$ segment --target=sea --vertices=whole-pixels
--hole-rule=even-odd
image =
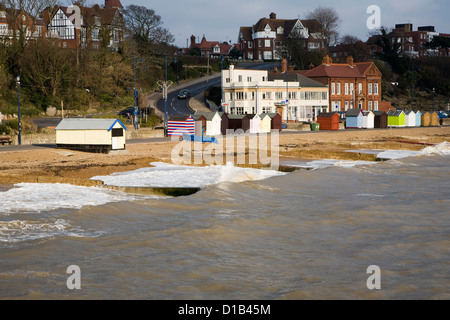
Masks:
[[[361,150],[357,152],[376,153],[381,160],[377,162],[326,160],[308,161],[284,160],[280,163],[298,169],[292,172],[236,167],[232,164],[220,166],[194,167],[161,163],[149,163],[149,168],[107,176],[92,177],[111,185],[150,187],[154,186],[201,187],[200,191],[188,196],[170,197],[136,194],[96,187],[83,187],[64,184],[40,184],[22,183],[0,191],[0,300],[20,299],[55,300],[63,299],[142,300],[210,300],[407,299],[450,300],[450,143],[445,142],[419,151],[377,150]]]

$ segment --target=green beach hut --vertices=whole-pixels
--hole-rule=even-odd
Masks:
[[[405,113],[402,111],[389,111],[388,114],[388,127],[405,127]]]

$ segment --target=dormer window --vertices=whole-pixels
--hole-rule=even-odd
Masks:
[[[277,34],[284,34],[284,30],[281,26],[277,28]]]

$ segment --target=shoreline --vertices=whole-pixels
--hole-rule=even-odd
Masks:
[[[33,150],[0,151],[0,192],[8,190],[18,183],[26,182],[49,183],[66,183],[84,186],[98,186],[103,185],[103,181],[96,181],[89,179],[99,175],[109,175],[115,173],[135,170],[151,166],[150,162],[161,162],[172,163],[171,154],[173,148],[180,142],[175,141],[147,142],[128,144],[125,150],[114,151],[108,154],[100,154],[51,148],[41,148]],[[301,133],[286,133],[279,135],[279,159],[280,163],[284,160],[315,160],[330,159],[356,161],[376,161],[376,155],[356,151],[365,149],[378,150],[402,150],[419,151],[430,145],[438,144],[446,141],[450,143],[450,127],[421,127],[419,128],[403,128],[393,129],[324,131]],[[264,165],[237,165],[235,160],[235,166],[259,168],[267,167]],[[210,144],[202,144],[205,149]]]

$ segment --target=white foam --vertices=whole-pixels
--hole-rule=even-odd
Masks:
[[[414,157],[420,155],[420,151],[397,150],[387,150],[379,153],[378,153],[377,157],[381,159],[391,160],[395,160],[410,157]]]
[[[271,177],[286,174],[275,170],[258,169],[235,167],[231,162],[225,165],[213,165],[202,167],[176,165],[158,162],[153,162],[153,167],[145,168],[127,172],[117,173],[107,176],[96,176],[91,179],[103,181],[107,185],[127,187],[203,187],[224,182],[237,182],[260,180],[266,179]]]
[[[0,213],[27,212],[39,212],[52,210],[60,208],[75,209],[79,209],[85,206],[96,206],[105,204],[111,202],[115,202],[140,199],[144,197],[116,191],[94,187],[75,186],[68,184],[53,184],[45,183],[41,184],[35,183],[21,183],[15,185],[16,187],[4,192],[0,192]]]
[[[443,142],[434,146],[430,146],[423,149],[420,152],[421,155],[429,156],[432,155],[450,155],[450,142]]]
[[[325,159],[320,160],[313,160],[313,161],[297,163],[293,162],[289,162],[289,166],[315,170],[320,169],[332,167],[352,168],[356,166],[368,165],[372,165],[376,162],[368,161],[349,161],[345,160]]]
[[[62,219],[58,219],[44,222],[16,220],[8,221],[0,221],[0,243],[6,243],[11,244],[35,240],[46,239],[60,235],[76,237],[95,237],[101,235],[101,232],[97,232],[89,233],[79,229],[71,227],[69,221]]]

